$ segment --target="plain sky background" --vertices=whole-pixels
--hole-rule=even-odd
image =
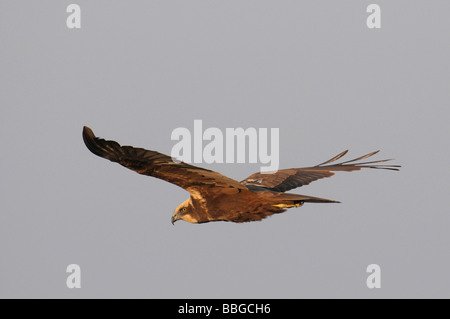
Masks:
[[[66,28],[68,1],[0,1],[0,140],[1,144],[0,211],[0,297],[117,298],[284,298],[325,297],[356,298],[450,297],[450,267],[449,160],[450,37],[450,1],[375,1],[381,8],[382,29],[366,28],[368,1],[76,1],[81,7],[81,30]],[[98,136],[168,154],[175,142],[169,140],[172,130],[179,127],[193,128],[193,119],[202,119],[204,127],[280,128],[280,167],[285,168],[316,165],[349,148],[349,159],[381,148],[377,159],[392,158],[403,166],[400,172],[373,170],[339,174],[291,192],[340,200],[343,204],[308,204],[260,222],[242,224],[214,223],[195,225],[179,222],[174,226],[169,222],[174,209],[189,196],[188,192],[169,183],[135,173],[89,153],[80,136],[84,124],[91,127]],[[240,181],[259,169],[259,164],[202,164]],[[66,266],[73,263],[80,264],[82,289],[66,288]],[[366,267],[373,262],[381,266],[381,289],[366,288]]]

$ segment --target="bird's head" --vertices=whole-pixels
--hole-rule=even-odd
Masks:
[[[190,199],[188,199],[177,207],[171,219],[172,224],[173,224],[178,220],[183,220],[192,223],[196,223],[198,222],[196,218],[195,219],[193,215],[194,213],[194,208]]]

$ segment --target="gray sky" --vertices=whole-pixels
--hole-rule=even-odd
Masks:
[[[5,1],[0,2],[0,141],[2,146],[0,220],[0,297],[262,298],[349,297],[371,298],[414,297],[450,297],[449,216],[446,202],[449,188],[449,154],[450,42],[448,37],[450,1],[377,1],[381,8],[382,29],[367,29],[366,1],[76,1],[81,7],[81,29],[67,29],[66,22],[68,1]],[[193,128],[193,120],[202,119],[204,127],[280,128],[280,168],[315,165],[349,148],[349,159],[381,148],[378,158],[394,158],[403,166],[400,172],[370,170],[336,175],[292,192],[338,200],[343,204],[308,204],[259,222],[245,224],[215,223],[196,225],[180,222],[174,226],[169,222],[174,209],[189,196],[187,192],[169,183],[140,175],[91,154],[81,140],[82,125],[89,125],[100,137],[169,154],[173,145],[170,133],[177,127]],[[259,170],[260,164],[202,164],[238,181]],[[66,288],[66,266],[73,263],[81,265],[82,289]],[[366,267],[373,263],[381,265],[381,289],[366,288]]]

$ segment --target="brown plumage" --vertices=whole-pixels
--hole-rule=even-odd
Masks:
[[[128,146],[122,146],[114,141],[109,141],[96,137],[90,128],[83,127],[83,140],[90,151],[99,156],[120,164],[140,174],[156,177],[181,187],[190,193],[191,197],[178,206],[172,217],[172,223],[180,219],[193,223],[204,223],[214,221],[224,221],[239,222],[259,221],[271,215],[284,212],[288,208],[301,206],[304,202],[325,203],[338,203],[338,201],[283,192],[308,184],[316,180],[334,175],[333,171],[352,171],[367,168],[398,170],[399,165],[378,165],[389,160],[381,160],[358,163],[354,163],[378,153],[373,152],[355,159],[335,164],[331,164],[345,155],[348,151],[343,152],[329,160],[313,167],[284,169],[271,174],[255,173],[240,182],[227,177],[219,173],[182,162],[174,162],[171,157],[154,151]]]

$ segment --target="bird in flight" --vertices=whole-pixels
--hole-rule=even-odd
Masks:
[[[305,202],[320,203],[340,203],[333,200],[285,192],[301,186],[307,185],[316,180],[333,176],[335,171],[353,171],[365,168],[399,170],[400,165],[379,165],[390,159],[354,163],[372,156],[380,151],[375,151],[352,160],[338,163],[333,163],[345,155],[347,150],[324,162],[312,167],[283,169],[271,174],[254,173],[240,182],[225,176],[217,172],[182,162],[174,162],[170,156],[155,151],[129,146],[122,146],[116,142],[96,137],[91,129],[85,126],[82,133],[84,142],[88,149],[94,154],[120,164],[138,173],[158,178],[181,187],[190,193],[190,197],[177,207],[171,219],[172,223],[182,220],[192,223],[204,223],[216,221],[224,221],[240,223],[244,222],[259,221],[271,215],[285,212],[287,208],[302,206]]]

